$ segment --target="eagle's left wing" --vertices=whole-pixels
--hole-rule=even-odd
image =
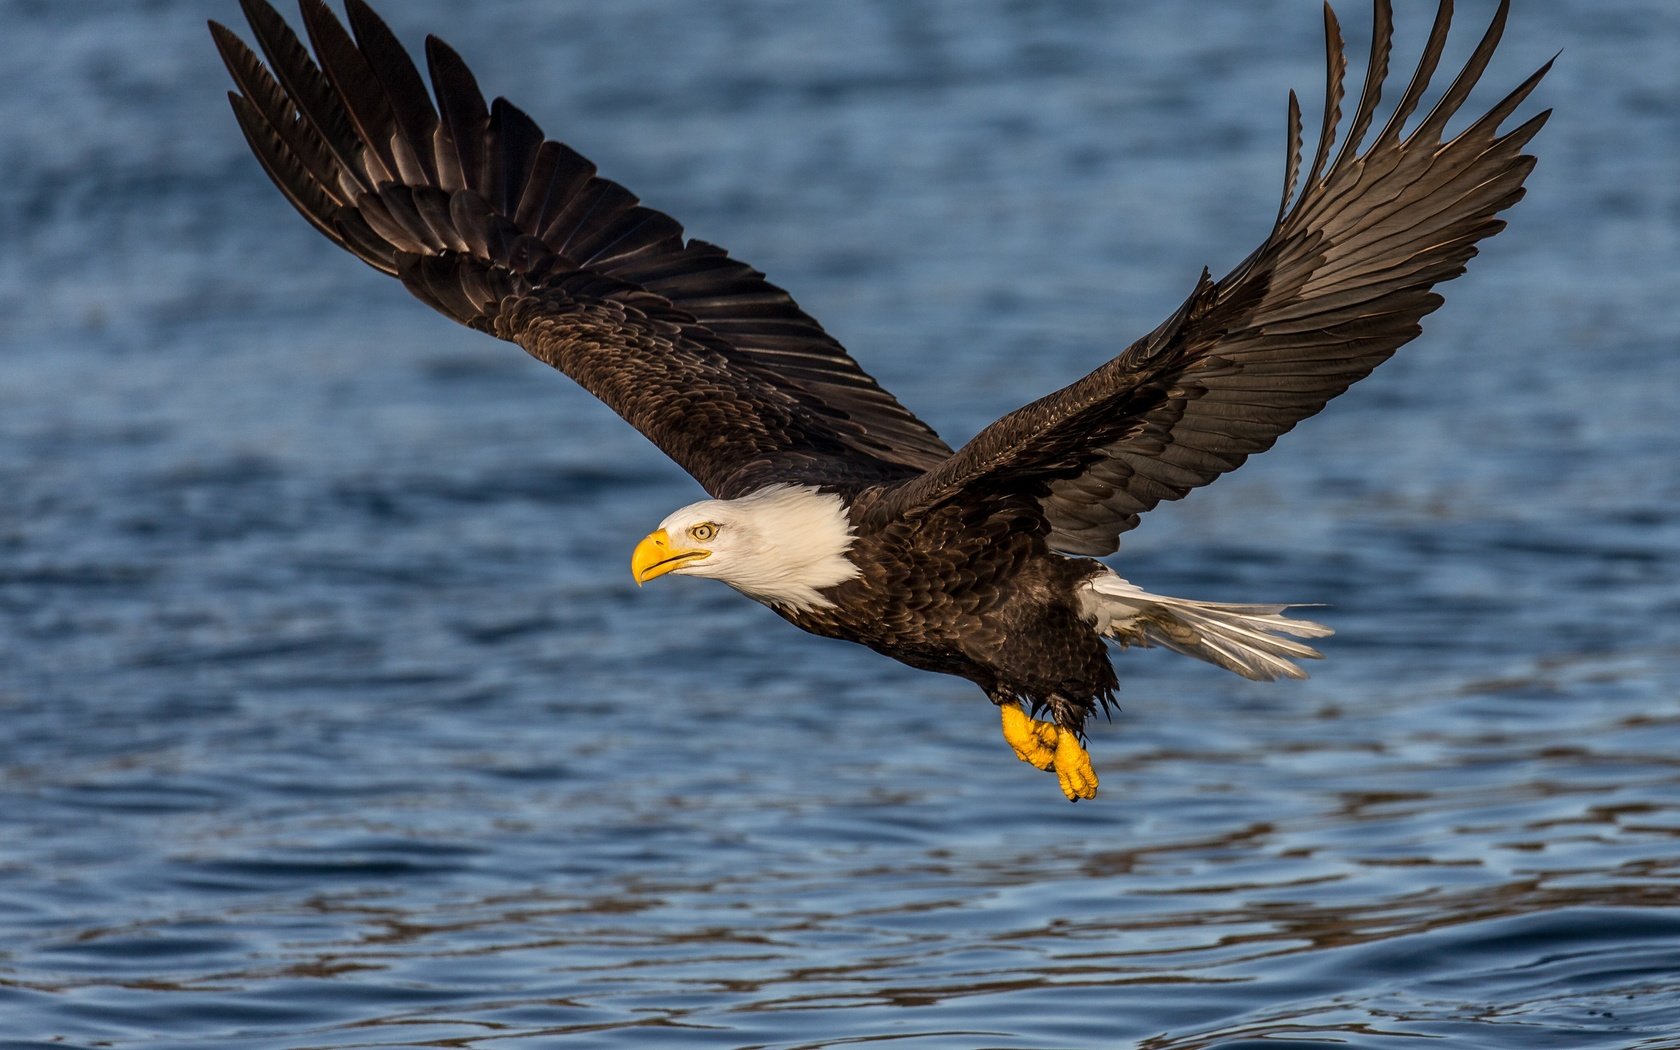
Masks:
[[[1444,142],[1442,133],[1483,72],[1501,36],[1509,0],[1505,0],[1467,64],[1434,108],[1408,136],[1401,133],[1437,67],[1451,19],[1451,0],[1443,0],[1419,67],[1390,120],[1361,154],[1387,70],[1391,25],[1389,0],[1377,0],[1371,61],[1347,142],[1332,164],[1328,159],[1340,107],[1345,59],[1334,14],[1325,7],[1329,72],[1324,129],[1305,187],[1290,208],[1301,152],[1299,106],[1290,95],[1290,154],[1279,218],[1266,242],[1222,281],[1203,279],[1181,309],[1160,328],[1084,378],[992,423],[944,463],[880,496],[875,514],[905,516],[961,493],[965,499],[1034,497],[1050,525],[1050,546],[1071,554],[1111,554],[1142,513],[1233,470],[1376,367],[1420,331],[1419,320],[1443,302],[1431,287],[1461,274],[1478,241],[1504,227],[1495,215],[1518,200],[1534,159],[1521,153],[1550,111],[1502,135],[1498,128],[1544,76],[1548,63],[1458,135]]]
[[[905,477],[940,463],[951,451],[935,432],[888,393],[783,290],[715,245],[687,238],[677,221],[646,206],[502,98],[487,103],[461,57],[437,38],[428,38],[426,79],[366,0],[345,0],[348,30],[321,0],[298,0],[313,56],[266,0],[240,0],[266,64],[233,31],[211,22],[211,34],[238,88],[229,98],[249,144],[281,192],[323,234],[374,268],[399,278],[419,298],[462,323],[509,340],[573,378],[647,436],[715,496],[737,496],[776,481],[840,482]]]

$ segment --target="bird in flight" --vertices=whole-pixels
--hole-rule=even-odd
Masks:
[[[1106,646],[1162,646],[1255,679],[1305,676],[1294,661],[1321,655],[1302,641],[1332,633],[1275,605],[1208,602],[1147,593],[1101,562],[1147,511],[1235,469],[1408,343],[1442,301],[1433,286],[1462,274],[1479,241],[1504,227],[1497,215],[1520,199],[1535,158],[1522,153],[1550,110],[1500,130],[1549,69],[1549,62],[1449,139],[1444,132],[1483,73],[1507,23],[1506,0],[1455,79],[1408,131],[1442,57],[1453,9],[1443,0],[1415,71],[1382,126],[1374,124],[1391,57],[1391,0],[1377,0],[1367,73],[1338,151],[1346,58],[1335,14],[1325,6],[1328,76],[1323,125],[1303,182],[1301,108],[1291,92],[1284,191],[1275,224],[1261,245],[1221,280],[1204,273],[1168,320],[1077,381],[1001,417],[956,451],[882,387],[778,285],[636,198],[501,97],[488,104],[462,58],[435,36],[425,40],[425,76],[365,0],[345,0],[347,27],[319,0],[299,0],[308,47],[265,0],[240,0],[259,54],[221,23],[209,28],[236,86],[229,99],[250,146],[282,194],[326,237],[456,321],[520,346],[603,401],[692,475],[711,497],[674,511],[634,548],[630,566],[638,585],[668,574],[717,578],[808,632],[855,641],[916,668],[968,678],[1000,709],[1003,737],[1021,760],[1053,773],[1068,800],[1094,798],[1099,782],[1084,744],[1087,717],[1112,703],[1118,684]]]

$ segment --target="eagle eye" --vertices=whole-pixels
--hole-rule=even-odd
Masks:
[[[716,524],[707,522],[692,526],[688,531],[690,536],[695,540],[704,542],[712,540],[717,534],[719,528]]]

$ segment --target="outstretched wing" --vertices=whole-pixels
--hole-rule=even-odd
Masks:
[[[500,97],[487,106],[470,71],[448,45],[428,37],[426,51],[432,92],[388,28],[363,0],[346,0],[348,31],[320,0],[300,0],[313,57],[265,0],[240,0],[268,68],[232,31],[212,21],[212,36],[239,90],[229,94],[240,126],[276,186],[319,231],[372,266],[400,278],[417,296],[454,319],[512,341],[571,376],[655,442],[717,497],[737,496],[772,480],[896,479],[929,468],[949,456],[949,446],[883,389],[780,288],[712,244],[686,240],[674,219],[648,208],[565,145],[548,140],[530,118]]]
[[[1206,273],[1188,300],[1163,326],[1084,378],[996,421],[945,463],[883,495],[877,513],[903,515],[952,496],[1035,496],[1049,522],[1051,546],[1071,554],[1108,555],[1144,512],[1235,469],[1373,369],[1420,332],[1419,320],[1443,302],[1432,286],[1461,274],[1480,240],[1504,228],[1496,214],[1519,200],[1535,159],[1520,152],[1545,121],[1549,110],[1502,134],[1498,127],[1534,89],[1550,62],[1449,141],[1442,133],[1484,71],[1505,25],[1508,0],[1502,0],[1489,29],[1446,93],[1410,134],[1402,134],[1437,68],[1451,22],[1451,0],[1442,0],[1419,67],[1383,129],[1362,153],[1387,72],[1392,21],[1389,0],[1376,0],[1372,53],[1348,137],[1333,163],[1329,158],[1339,118],[1346,61],[1334,12],[1325,6],[1329,82],[1322,135],[1302,192],[1290,208],[1301,159],[1301,113],[1293,92],[1289,103],[1289,156],[1278,220],[1266,241],[1228,276],[1214,283]]]

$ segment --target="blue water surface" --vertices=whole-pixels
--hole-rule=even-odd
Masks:
[[[451,325],[308,229],[259,172],[231,119],[204,19],[241,22],[234,0],[0,0],[0,955],[0,1046],[145,1048],[592,1047],[798,1048],[884,1043],[907,1048],[1680,1047],[1680,62],[1680,6],[1669,0],[1519,0],[1480,104],[1564,49],[1530,108],[1557,107],[1525,199],[1413,346],[1238,474],[1148,516],[1115,564],[1146,588],[1210,599],[1317,602],[1336,632],[1310,682],[1257,685],[1164,652],[1121,654],[1124,711],[1092,732],[1103,795],[1077,807],[1003,747],[993,710],[973,687],[797,632],[719,584],[670,578],[638,593],[626,569],[631,546],[698,487],[601,405],[516,349]],[[481,77],[651,202],[770,274],[955,444],[1019,403],[1081,376],[1168,315],[1206,264],[1222,273],[1266,234],[1281,186],[1285,90],[1300,90],[1313,127],[1323,78],[1318,6],[1309,0],[1066,2],[858,0],[844,4],[392,0],[385,12],[405,42],[440,32]],[[1398,0],[1397,78],[1410,71],[1433,5]],[[1448,62],[1461,61],[1495,5],[1463,0]],[[1341,3],[1356,68],[1370,12]]]

